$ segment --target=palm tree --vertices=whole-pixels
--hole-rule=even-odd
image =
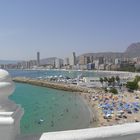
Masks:
[[[107,77],[103,77],[105,78],[103,79],[106,84],[108,83],[108,78]]]
[[[117,85],[120,85],[120,77],[119,76],[115,76],[117,77],[115,78],[117,82]]]
[[[108,78],[106,77],[104,77],[104,81],[107,82],[108,80]]]
[[[115,85],[115,77],[113,76],[109,79],[111,79],[111,83],[114,88]]]
[[[112,79],[110,78],[108,78],[108,84],[109,86],[112,85]]]
[[[104,79],[102,78],[100,78],[100,81],[103,87],[103,85]]]

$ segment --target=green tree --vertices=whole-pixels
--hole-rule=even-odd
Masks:
[[[117,85],[121,84],[120,83],[120,77],[119,76],[115,76],[117,77],[115,78],[117,82]]]
[[[108,78],[108,85],[111,86],[112,86],[112,78]]]
[[[109,78],[105,77],[103,79],[106,84],[107,86],[108,84],[108,79]]]
[[[103,78],[100,78],[100,81],[103,87],[103,82],[104,82]]]
[[[109,92],[108,91],[106,87],[104,89],[105,93]]]
[[[127,88],[131,90],[137,90],[138,88],[138,83],[140,80],[140,76],[136,76],[134,80],[132,81],[128,81],[126,85]]]
[[[114,88],[115,84],[115,77],[113,76],[109,79],[111,79],[111,84]]]
[[[112,89],[111,87],[110,92],[114,94],[118,94],[118,93],[117,89],[113,88]]]
[[[137,90],[138,89],[138,85],[137,82],[133,81],[128,81],[126,85],[127,88],[131,90]]]
[[[138,76],[135,76],[134,82],[138,83],[140,80],[140,76],[136,75]]]
[[[108,78],[106,77],[104,77],[104,81],[107,82],[108,82]]]

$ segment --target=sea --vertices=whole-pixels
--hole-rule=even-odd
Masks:
[[[42,87],[19,83],[15,83],[16,87],[15,91],[9,98],[15,102],[16,104],[20,104],[24,109],[24,114],[21,120],[20,126],[21,128],[21,134],[39,134],[45,132],[58,131],[76,129],[80,129],[89,127],[90,123],[90,114],[91,116],[89,109],[87,105],[83,99],[79,94],[69,92],[58,90]],[[77,75],[81,73],[80,71],[63,71],[53,70],[43,71],[35,70],[31,71],[25,70],[9,70],[9,74],[10,73],[12,77],[20,76],[36,78],[40,77],[60,75],[72,77],[76,77]],[[92,72],[82,72],[84,76],[94,76],[96,75]]]
[[[71,78],[76,78],[77,76],[82,74],[82,76],[87,77],[94,77],[98,76],[96,77],[100,76],[98,77],[102,76],[100,71],[100,73],[99,73],[91,71],[84,71],[70,70],[71,71],[65,70],[8,70],[10,73],[12,77],[21,76],[34,78],[38,78],[40,77],[45,78],[49,76],[59,76],[61,75],[65,77],[66,76],[70,77]]]

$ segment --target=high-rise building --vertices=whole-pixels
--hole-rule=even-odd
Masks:
[[[115,58],[115,62],[116,66],[117,64],[121,64],[121,60],[119,58]]]
[[[61,63],[59,58],[56,58],[55,61],[55,68],[59,69],[61,67]]]
[[[90,58],[91,57],[82,55],[80,56],[79,57],[79,64],[81,65],[85,65],[91,62]]]
[[[95,60],[94,62],[95,66],[95,70],[96,68],[98,71],[99,67],[99,60]]]
[[[75,52],[73,52],[69,60],[70,65],[72,66],[76,65],[76,56]]]
[[[64,58],[64,66],[70,65],[69,64],[69,58]]]
[[[80,57],[79,55],[79,65],[85,65],[85,56],[81,55]]]
[[[37,52],[37,66],[40,66],[40,52]]]
[[[103,64],[104,62],[104,57],[98,57],[99,63],[99,64]]]

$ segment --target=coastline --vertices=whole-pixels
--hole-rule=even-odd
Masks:
[[[87,106],[90,113],[90,125],[87,127],[91,128],[99,126],[98,125],[98,114],[96,113],[96,109],[94,105],[95,104],[93,104],[84,96],[88,96],[85,94],[89,94],[87,93],[79,93],[79,94],[83,101]]]
[[[79,87],[75,85],[64,84],[60,83],[62,84],[51,82],[47,82],[49,81],[28,78],[22,77],[15,77],[17,78],[13,78],[13,81],[20,83],[30,84],[33,85],[45,87],[49,88],[53,88],[54,89],[68,91],[73,92],[77,94],[79,94],[80,97],[83,101],[87,107],[90,115],[90,125],[88,126],[89,128],[93,127],[97,127],[98,125],[98,114],[96,113],[96,109],[94,103],[89,100],[90,96],[90,93],[92,93],[92,94],[97,92],[96,89],[87,88]]]
[[[126,74],[130,76],[135,77],[136,75],[140,75],[140,73],[139,72],[135,72],[123,71],[115,71],[111,70],[113,71],[103,70],[80,70],[66,69],[41,69],[37,68],[39,69],[8,69],[11,70],[28,71],[63,71],[74,72],[72,71],[78,72],[76,71],[83,72],[92,72],[99,73],[114,74],[121,75],[122,74]]]
[[[61,83],[49,82],[45,80],[32,79],[30,78],[17,77],[17,78],[12,79],[17,82],[26,83],[39,86],[47,87],[59,90],[63,90],[73,92],[79,94],[83,99],[83,100],[88,107],[88,109],[90,113],[90,126],[88,127],[95,127],[108,126],[133,122],[140,122],[140,94],[135,93],[133,94],[126,91],[125,91],[120,94],[115,95],[111,93],[105,93],[102,89],[98,88],[91,89],[91,88],[80,87],[75,85]],[[137,103],[138,103],[137,108],[133,105]],[[109,107],[104,107],[102,106],[106,106],[107,103]],[[106,113],[107,110],[107,115]],[[109,110],[109,114],[108,112]]]

